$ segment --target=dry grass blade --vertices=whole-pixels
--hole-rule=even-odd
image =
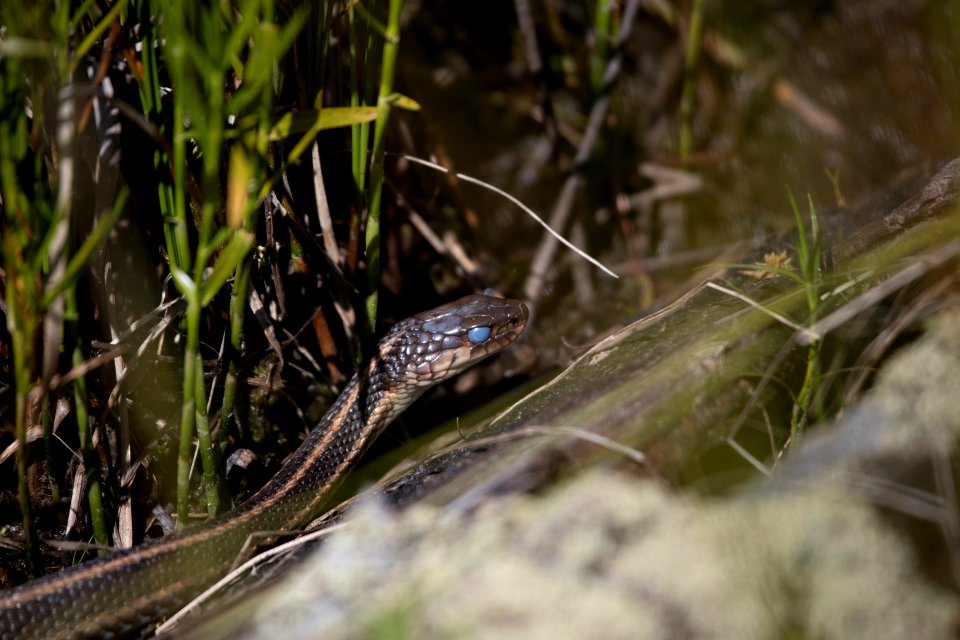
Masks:
[[[517,206],[544,228],[551,236],[575,253],[598,268],[611,277],[618,278],[617,274],[588,254],[574,245],[551,227],[544,219],[518,199],[505,191],[468,175],[453,171],[435,163],[419,158],[405,154],[394,154],[406,160],[435,170],[455,176],[459,180],[482,187],[499,195]]]
[[[218,595],[223,589],[266,562],[291,550],[327,536],[336,531],[345,528],[347,524],[334,524],[324,529],[305,534],[295,539],[272,548],[250,559],[229,573],[216,583],[207,589],[156,629],[156,634],[159,636],[172,630],[194,611],[212,598]]]
[[[907,266],[871,288],[847,304],[820,320],[808,329],[803,330],[798,338],[801,344],[806,345],[814,340],[818,340],[864,311],[875,306],[887,296],[917,280],[934,269],[957,257],[960,252],[960,243],[952,242],[926,255],[918,257]]]

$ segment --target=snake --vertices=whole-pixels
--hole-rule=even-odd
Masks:
[[[128,548],[26,583],[0,595],[0,638],[60,638],[119,637],[143,634],[225,575],[253,534],[296,531],[319,514],[334,487],[383,429],[428,388],[449,378],[513,342],[523,331],[529,313],[522,302],[485,295],[472,295],[398,322],[384,335],[368,364],[352,377],[333,404],[292,456],[258,492],[227,513],[154,542]]]

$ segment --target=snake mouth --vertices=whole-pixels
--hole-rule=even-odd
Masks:
[[[506,317],[501,329],[494,338],[497,344],[497,349],[502,348],[511,343],[521,335],[529,318],[529,312],[527,306],[522,302],[518,300],[504,300],[504,302],[509,304],[505,305]]]

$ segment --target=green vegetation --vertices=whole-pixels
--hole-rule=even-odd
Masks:
[[[432,485],[414,471],[402,480],[411,504],[423,495],[472,515],[501,487],[548,496],[554,482],[600,463],[669,485],[658,501],[693,493],[721,496],[788,476],[795,461],[804,480],[832,472],[835,458],[806,458],[842,420],[873,419],[856,412],[877,380],[895,380],[897,438],[916,443],[913,406],[953,452],[954,393],[920,398],[925,373],[949,388],[948,363],[918,356],[911,371],[882,372],[956,300],[957,223],[952,203],[960,189],[957,113],[957,12],[943,0],[895,8],[884,3],[728,3],[601,0],[582,2],[335,2],[102,0],[67,3],[0,1],[0,232],[4,323],[0,335],[0,534],[17,549],[0,555],[0,572],[14,584],[112,545],[139,542],[222,512],[246,498],[278,470],[390,323],[442,301],[489,287],[526,298],[533,319],[523,342],[489,370],[438,391],[432,406],[414,407],[371,454],[405,441],[408,447],[351,474],[344,497],[429,441]],[[941,576],[948,557],[959,585],[960,566],[949,546],[957,514],[946,453],[934,497],[927,476],[900,492],[901,471],[923,466],[897,450],[868,488],[923,524],[910,528],[926,570]],[[729,510],[743,525],[717,537],[721,547],[761,535],[774,546],[766,558],[749,559],[759,586],[779,579],[780,540],[830,553],[828,541],[800,539],[806,531],[830,531],[835,513],[817,499],[785,521],[737,500],[684,512],[693,521]],[[525,382],[536,389],[492,413],[490,428],[459,423],[466,405]],[[359,623],[371,633],[417,634],[417,618],[402,602]],[[810,589],[787,587],[774,602],[803,609]],[[875,530],[860,499],[838,520]],[[843,469],[858,469],[867,453],[838,447]],[[862,562],[869,567],[888,556],[865,547]],[[38,541],[65,539],[73,558]],[[944,531],[939,546],[925,538],[932,522]],[[879,612],[890,592],[885,577],[875,604]],[[628,505],[645,491],[631,485],[622,499]],[[785,201],[783,184],[808,198]]]
[[[351,95],[326,95],[324,81],[336,60],[326,60],[335,28],[333,2],[286,11],[270,0],[250,0],[236,4],[121,0],[110,5],[10,1],[4,4],[0,17],[0,184],[2,188],[4,281],[14,394],[18,489],[26,542],[37,571],[39,559],[31,514],[29,426],[36,411],[43,426],[50,494],[58,502],[67,473],[53,430],[53,409],[64,379],[72,386],[71,419],[82,466],[92,527],[97,543],[110,545],[102,492],[103,415],[91,410],[86,372],[91,367],[91,325],[112,328],[99,342],[109,343],[127,330],[118,302],[104,303],[121,262],[111,262],[119,241],[110,237],[122,217],[144,233],[155,227],[163,232],[151,249],[156,270],[150,287],[163,289],[168,275],[172,294],[182,296],[180,367],[181,388],[176,483],[177,527],[189,524],[195,450],[199,455],[205,510],[212,516],[224,510],[222,448],[235,415],[240,360],[245,352],[244,331],[255,245],[262,242],[262,210],[289,216],[290,197],[276,187],[325,129],[353,126],[355,191],[354,224],[361,225],[367,210],[368,330],[372,334],[376,319],[376,291],[379,281],[379,213],[385,139],[391,107],[416,108],[416,104],[391,91],[399,34],[400,1],[389,2],[385,31],[375,2],[354,16],[355,4],[349,7],[349,27],[363,37],[350,45]],[[205,364],[204,345],[223,342],[216,367]],[[366,128],[376,120],[373,155],[368,157]],[[120,457],[128,456],[130,435],[123,426]],[[149,173],[133,175],[127,167],[146,166]],[[87,304],[91,291],[100,291],[99,303]],[[305,51],[311,53],[307,67],[298,66]],[[131,137],[140,139],[141,148],[129,148]],[[118,366],[116,382],[119,391],[124,374]],[[83,162],[97,165],[92,176]],[[382,48],[383,64],[373,63]]]
[[[757,264],[728,264],[720,266],[736,269],[758,279],[771,275],[786,277],[801,287],[805,304],[806,317],[801,325],[788,324],[801,330],[812,328],[818,320],[823,303],[820,296],[823,289],[823,258],[821,254],[821,232],[816,210],[812,198],[808,195],[809,232],[794,196],[788,192],[788,197],[795,220],[797,240],[793,252],[799,267],[799,273],[792,265],[792,258],[782,254],[768,254],[766,262]],[[787,448],[793,448],[798,444],[804,429],[809,423],[811,410],[816,399],[822,399],[821,388],[821,357],[822,339],[814,334],[807,342],[806,364],[800,388],[794,397]],[[816,419],[822,420],[825,416],[822,406],[814,410]],[[783,319],[775,310],[767,309],[772,316]]]
[[[820,230],[816,212],[812,199],[808,195],[810,229],[809,236],[797,203],[791,193],[790,202],[796,220],[798,237],[796,251],[801,273],[795,275],[798,282],[804,289],[808,316],[807,321],[810,326],[816,323],[823,275],[822,264]],[[819,338],[813,338],[808,345],[805,370],[801,388],[792,411],[789,446],[795,447],[798,443],[802,431],[808,423],[811,405],[820,384],[820,353],[822,342]],[[822,411],[816,418],[824,419]]]

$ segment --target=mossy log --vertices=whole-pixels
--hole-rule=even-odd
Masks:
[[[816,314],[810,317],[806,288],[785,277],[756,279],[734,268],[718,269],[702,286],[652,316],[639,320],[598,343],[557,376],[520,399],[453,446],[390,476],[378,489],[330,513],[323,522],[336,521],[353,504],[345,530],[334,532],[304,564],[251,601],[197,630],[198,637],[262,637],[283,625],[283,634],[343,637],[580,637],[853,638],[950,637],[960,613],[956,601],[960,532],[951,466],[960,429],[960,330],[957,290],[960,219],[954,205],[960,186],[960,159],[947,164],[893,207],[838,214],[825,222],[824,255],[831,257],[817,289]],[[821,406],[822,421],[791,437],[789,425],[812,341],[819,341],[823,378],[811,407]],[[764,251],[780,252],[787,242],[776,241]]]

